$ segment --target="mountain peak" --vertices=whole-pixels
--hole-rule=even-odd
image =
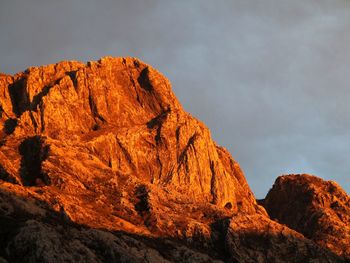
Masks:
[[[144,262],[146,257],[149,262],[206,262],[219,261],[242,262],[283,260],[292,249],[297,261],[311,259],[327,262],[341,259],[331,247],[316,242],[289,228],[271,220],[262,206],[258,205],[239,165],[226,149],[215,144],[207,127],[184,110],[172,91],[170,82],[157,70],[135,58],[120,58],[106,57],[99,60],[86,63],[67,61],[40,67],[32,67],[13,76],[0,75],[0,129],[0,234],[4,237],[0,241],[0,256],[11,262],[26,261],[52,262],[58,259],[65,262]],[[272,245],[268,246],[260,244],[262,239]]]

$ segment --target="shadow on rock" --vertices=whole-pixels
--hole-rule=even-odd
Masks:
[[[43,138],[40,136],[36,136],[25,139],[19,146],[19,151],[22,157],[21,159],[20,174],[22,181],[23,185],[28,186],[33,186],[48,185],[50,184],[50,180],[46,173],[42,172],[42,162],[46,160],[48,156],[49,152],[49,146],[45,144]]]

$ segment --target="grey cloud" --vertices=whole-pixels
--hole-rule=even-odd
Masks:
[[[66,59],[91,60],[107,55],[118,56],[137,56],[159,69],[171,80],[175,92],[186,109],[206,123],[216,141],[229,149],[235,159],[239,161],[253,190],[259,198],[264,196],[276,177],[283,173],[307,172],[316,174],[324,178],[338,181],[346,190],[350,192],[349,138],[350,118],[349,114],[350,52],[350,35],[348,31],[350,23],[350,2],[343,0],[310,0],[306,1],[272,0],[172,1],[142,0],[99,1],[95,0],[31,1],[10,0],[2,2],[0,12],[0,52],[1,58],[0,71],[11,73],[22,70],[31,65],[47,64]]]

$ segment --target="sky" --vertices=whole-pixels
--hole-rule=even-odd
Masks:
[[[126,56],[137,57],[161,71],[172,82],[173,90],[186,110],[209,126],[214,141],[228,149],[241,166],[250,185],[257,198],[263,198],[279,175],[294,173],[310,173],[328,180],[335,180],[350,194],[350,0],[344,0],[177,0],[15,0],[0,0],[0,72],[12,74],[24,70],[30,66],[55,63],[64,60],[90,61],[105,56]]]

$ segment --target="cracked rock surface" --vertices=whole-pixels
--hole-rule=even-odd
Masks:
[[[343,254],[336,249],[314,239],[292,226],[303,235],[270,219],[264,208],[257,203],[239,165],[226,149],[215,144],[207,127],[184,110],[171,90],[170,82],[157,70],[135,58],[119,58],[105,57],[96,62],[81,63],[73,61],[38,67],[32,67],[13,76],[0,74],[0,262],[283,262],[288,257],[291,263],[312,260],[316,262],[341,262]]]
[[[346,256],[350,261],[350,199],[346,192],[336,183],[332,181],[325,181],[318,177],[305,174],[293,174],[279,177],[267,195],[263,203],[271,218],[276,220],[301,233],[320,245],[329,249],[339,255]]]

